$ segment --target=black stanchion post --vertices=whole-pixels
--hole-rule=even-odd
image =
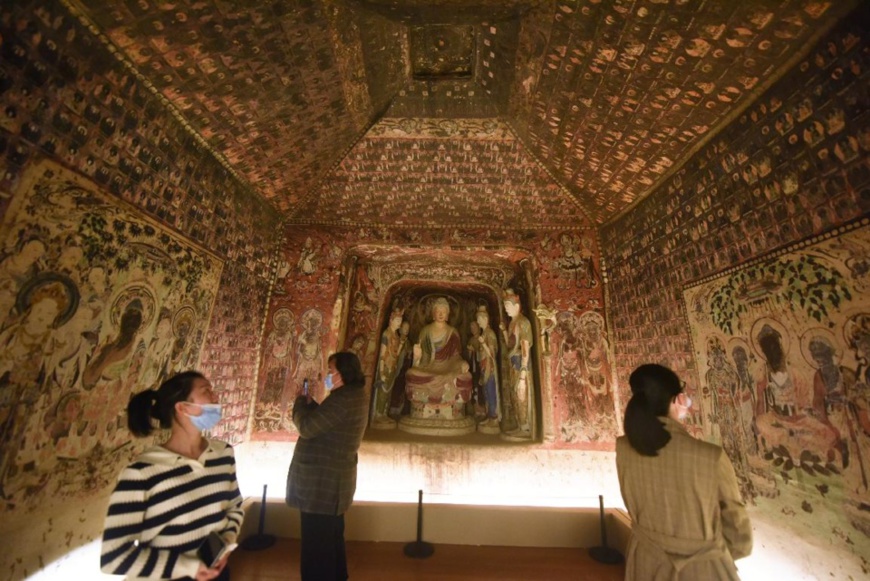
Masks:
[[[590,548],[589,553],[593,560],[607,564],[618,564],[624,561],[623,555],[617,550],[608,546],[606,534],[605,516],[603,499],[603,495],[599,495],[599,506],[601,539],[602,545]]]
[[[422,501],[423,491],[419,489],[418,496],[417,529],[417,537],[415,542],[408,543],[404,548],[404,555],[414,558],[427,558],[434,553],[434,548],[432,544],[422,541]]]
[[[264,534],[264,530],[266,507],[266,501],[267,485],[264,485],[258,525],[258,533],[247,538],[241,543],[241,547],[246,550],[262,550],[272,546],[276,540],[275,535]]]

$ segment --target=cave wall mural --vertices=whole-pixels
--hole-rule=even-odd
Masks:
[[[4,297],[0,325],[11,346],[22,319],[15,305],[19,292],[32,297],[56,291],[79,297],[78,309],[65,324],[45,330],[52,336],[52,361],[40,353],[29,357],[17,347],[10,349],[21,357],[15,372],[35,374],[41,388],[3,390],[3,435],[27,441],[22,452],[4,456],[4,496],[0,501],[0,543],[9,548],[0,558],[0,576],[25,577],[98,535],[103,522],[104,498],[119,466],[140,444],[124,444],[118,424],[126,396],[171,369],[197,364],[212,380],[228,407],[215,436],[236,443],[244,438],[255,387],[262,317],[271,282],[278,221],[275,212],[208,151],[143,78],[137,76],[60,3],[18,2],[0,4],[0,153],[0,255]],[[84,386],[81,371],[102,352],[121,354],[112,314],[116,302],[152,313],[134,334],[131,351],[108,367],[116,381],[98,380],[90,391]],[[22,203],[37,185],[73,208],[63,216],[52,206],[32,206],[47,217],[19,238]],[[184,288],[178,270],[166,265],[166,256],[197,262],[205,294]],[[35,415],[24,425],[14,419],[32,398]],[[92,249],[81,245],[85,226],[92,228]],[[128,246],[121,245],[114,217],[119,217]],[[144,284],[130,272],[151,268]],[[84,215],[96,216],[89,226],[71,221]],[[130,364],[128,373],[116,374],[121,360]],[[114,240],[100,246],[103,234]],[[205,256],[212,264],[203,271]]]
[[[684,289],[683,295],[701,382],[691,420],[705,438],[723,446],[735,467],[744,497],[752,503],[774,498],[782,508],[781,526],[796,532],[807,526],[827,535],[835,545],[847,538],[858,554],[870,551],[870,516],[866,505],[870,476],[870,296],[870,220],[861,225],[838,236],[831,235],[705,279]],[[820,526],[817,510],[826,505],[825,526]]]
[[[203,369],[237,406],[239,413],[219,428],[219,435],[233,442],[241,441],[246,433],[247,411],[242,404],[253,396],[262,323],[262,306],[268,299],[279,223],[275,211],[251,192],[249,185],[239,180],[185,124],[166,107],[166,101],[146,79],[136,76],[123,60],[116,58],[76,15],[61,4],[23,2],[0,6],[0,92],[4,105],[0,123],[0,216],[5,213],[28,168],[46,157],[90,180],[98,189],[130,204],[147,216],[212,251],[225,262],[221,285],[200,362]]]
[[[217,256],[105,192],[90,180],[45,159],[25,172],[0,229],[0,346],[0,451],[0,509],[5,514],[23,514],[47,510],[61,519],[63,506],[77,506],[110,487],[121,467],[151,441],[132,441],[126,426],[125,408],[130,395],[146,387],[153,388],[175,371],[198,367],[224,264]],[[235,411],[230,404],[228,417]]]
[[[602,255],[608,266],[608,311],[623,406],[628,399],[626,378],[637,365],[654,360],[671,366],[686,380],[688,392],[700,402],[695,433],[724,443],[741,473],[747,500],[757,508],[753,516],[784,532],[770,543],[787,546],[793,531],[813,531],[812,542],[842,549],[846,561],[866,570],[867,510],[870,498],[862,476],[863,436],[848,433],[859,422],[816,402],[807,408],[820,364],[808,349],[812,339],[817,357],[828,362],[818,381],[838,383],[836,366],[843,379],[863,365],[843,334],[853,314],[840,310],[851,304],[866,309],[868,297],[864,289],[865,234],[847,233],[856,220],[865,225],[870,208],[868,118],[867,13],[865,9],[830,32],[786,75],[630,213],[601,230]],[[800,381],[805,427],[792,443],[784,440],[775,413],[759,414],[759,381],[767,382],[766,361],[758,337],[781,341],[792,381]],[[726,314],[724,289],[715,304],[711,293],[742,281],[746,289],[737,302],[748,310],[729,315],[730,331],[713,325],[712,317]],[[754,292],[776,298],[762,309],[752,301]],[[714,401],[722,421],[708,421]],[[775,285],[765,289],[767,274],[776,274]],[[819,566],[837,576],[834,561]],[[697,308],[708,311],[702,322]],[[833,366],[825,354],[833,350]]]
[[[224,380],[219,373],[238,374],[244,362],[210,372],[206,359],[218,360],[226,356],[210,337],[212,323],[226,321],[226,313],[219,313],[220,281],[229,279],[224,259],[126,202],[117,199],[92,180],[42,158],[27,169],[15,189],[0,229],[0,464],[0,514],[4,515],[0,536],[12,544],[16,538],[39,553],[8,564],[8,570],[23,575],[41,557],[64,553],[98,533],[103,520],[102,496],[110,490],[121,467],[153,440],[133,440],[126,427],[126,404],[133,392],[156,387],[172,373],[187,369],[202,369],[223,393],[224,415],[220,433],[234,440],[247,431],[250,403],[231,380]],[[41,523],[22,536],[13,523],[35,518]],[[257,344],[256,323],[248,340]],[[44,538],[38,545],[31,535]],[[240,313],[231,311],[230,321]]]
[[[602,274],[596,240],[591,230],[558,231],[538,233],[461,230],[355,229],[340,227],[288,226],[266,325],[252,431],[253,440],[283,440],[296,438],[290,417],[293,398],[306,376],[316,397],[323,397],[321,382],[328,354],[342,348],[358,352],[368,379],[367,390],[376,383],[381,345],[393,308],[402,309],[410,344],[415,343],[417,333],[432,317],[423,304],[437,294],[451,301],[450,324],[457,328],[469,368],[473,367],[467,348],[479,305],[486,304],[490,327],[498,337],[500,417],[506,418],[507,346],[500,325],[510,328],[510,319],[504,308],[504,290],[511,289],[519,295],[520,309],[533,330],[531,376],[535,440],[543,440],[545,446],[606,449],[613,444],[618,428],[614,400],[613,368],[605,319]],[[486,405],[478,397],[479,370],[471,369],[476,386],[467,413],[480,418]]]

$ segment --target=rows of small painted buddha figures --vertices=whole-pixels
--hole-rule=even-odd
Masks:
[[[473,315],[460,317],[461,303],[447,294],[429,296],[412,308],[394,304],[387,325],[380,337],[377,365],[373,382],[372,427],[378,429],[398,429],[412,433],[447,436],[467,434],[476,431],[510,440],[525,440],[534,437],[535,393],[532,365],[533,332],[530,320],[523,314],[519,296],[511,289],[506,289],[501,301],[508,320],[496,313],[488,301],[480,300]],[[411,310],[426,313],[425,323],[415,334],[410,315]],[[451,321],[467,320],[467,329],[457,329]]]

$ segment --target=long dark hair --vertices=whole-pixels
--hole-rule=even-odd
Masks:
[[[364,385],[365,379],[359,359],[356,354],[348,351],[333,353],[328,359],[328,362],[334,362],[336,370],[340,373],[344,386],[361,387]]]
[[[196,379],[205,378],[203,374],[197,371],[187,371],[176,374],[165,381],[156,390],[151,389],[140,392],[132,396],[127,407],[127,418],[129,430],[135,435],[141,437],[150,435],[155,429],[151,419],[157,419],[160,427],[166,429],[170,428],[175,417],[175,403],[186,401],[189,397]]]
[[[629,379],[632,395],[625,412],[624,429],[630,445],[639,453],[646,456],[657,456],[659,450],[669,442],[671,437],[659,417],[668,415],[671,402],[682,392],[681,382],[678,376],[669,368],[656,364],[646,364],[640,366],[633,371]]]

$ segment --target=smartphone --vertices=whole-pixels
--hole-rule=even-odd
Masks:
[[[197,554],[201,561],[211,568],[215,567],[222,558],[238,546],[234,543],[226,543],[223,538],[217,532],[211,532],[199,547]]]
[[[303,382],[302,391],[302,395],[307,396],[309,395],[308,379],[306,377]]]

